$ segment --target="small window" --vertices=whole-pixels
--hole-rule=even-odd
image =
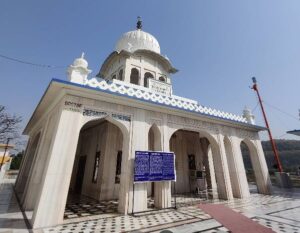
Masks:
[[[188,164],[189,170],[196,170],[196,166],[195,155],[194,154],[190,154],[189,156],[188,154]]]
[[[93,174],[92,181],[93,183],[97,183],[98,174],[100,161],[100,154],[101,154],[99,150],[98,152],[96,152],[94,164]]]
[[[121,168],[122,160],[122,151],[118,151],[117,157],[116,168],[115,183],[118,183],[116,184],[120,183]]]
[[[132,68],[131,71],[130,79],[130,83],[137,85],[139,85],[139,72],[136,68]]]
[[[123,70],[122,68],[119,72],[118,80],[123,81]]]
[[[159,77],[159,81],[163,82],[167,82],[166,81],[165,77],[161,76]]]
[[[154,77],[152,73],[148,72],[146,72],[144,76],[144,87],[149,87],[149,79],[154,79]]]

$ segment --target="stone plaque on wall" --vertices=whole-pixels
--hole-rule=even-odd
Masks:
[[[159,81],[152,79],[148,79],[149,85],[149,89],[158,94],[160,94],[170,96],[172,95],[172,88],[170,84]]]

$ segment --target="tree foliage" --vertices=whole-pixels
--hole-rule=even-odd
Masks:
[[[19,152],[16,156],[14,156],[11,163],[10,170],[18,170],[20,167],[21,162],[23,155],[24,151],[21,151],[23,152]]]
[[[285,171],[297,171],[297,170],[300,165],[300,141],[298,140],[275,140],[276,146],[278,150],[280,159],[282,164]],[[274,165],[276,164],[270,141],[262,141],[262,146],[265,154],[266,160],[269,170],[275,170]],[[241,145],[241,147],[244,161],[246,169],[251,170],[252,168],[250,156],[249,151],[247,147],[243,142]]]
[[[9,138],[15,138],[19,136],[19,124],[22,120],[22,118],[21,117],[14,114],[13,115],[8,113],[5,106],[1,105],[0,106],[0,142],[5,143],[8,137]]]

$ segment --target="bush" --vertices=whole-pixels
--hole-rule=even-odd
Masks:
[[[23,152],[18,153],[16,156],[14,156],[11,163],[10,170],[18,170],[20,167],[21,161],[23,156]]]

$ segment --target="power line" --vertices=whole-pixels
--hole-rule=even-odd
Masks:
[[[277,107],[270,104],[264,101],[264,103],[270,107],[275,109],[280,112],[298,121],[299,121],[299,119],[293,115],[286,112],[282,110]]]
[[[283,137],[284,136],[289,135],[286,133],[281,135],[277,138],[279,139]]]
[[[252,109],[252,113],[255,111],[259,104],[259,102],[257,102],[256,106]]]
[[[16,58],[11,57],[1,54],[0,53],[0,57],[8,60],[24,64],[43,68],[57,69],[66,68],[66,66],[58,66],[43,64],[34,63],[26,61]]]

